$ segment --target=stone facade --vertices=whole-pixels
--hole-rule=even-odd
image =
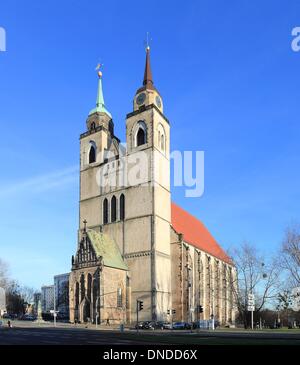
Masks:
[[[222,324],[229,324],[234,323],[235,319],[236,310],[234,305],[232,287],[235,283],[232,277],[235,273],[234,267],[223,261],[189,244],[184,241],[182,235],[173,232],[173,242],[171,243],[172,261],[172,308],[176,311],[173,317],[173,321],[196,321],[202,319],[210,319],[212,315]],[[197,310],[198,306],[203,306],[203,314]]]

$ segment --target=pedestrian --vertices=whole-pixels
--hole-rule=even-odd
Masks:
[[[12,328],[11,321],[9,319],[7,323],[8,327],[8,328]]]
[[[108,317],[106,321],[106,326],[110,326],[110,322]]]

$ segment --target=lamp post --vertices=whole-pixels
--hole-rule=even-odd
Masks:
[[[98,308],[98,302],[100,298],[100,296],[98,296],[96,300],[96,307],[95,305],[96,313],[96,328],[97,330],[98,320],[99,315]]]
[[[54,309],[53,315],[54,317],[54,327],[56,327],[56,296],[55,285],[55,281],[54,284],[53,288],[54,302],[54,307],[53,305]]]

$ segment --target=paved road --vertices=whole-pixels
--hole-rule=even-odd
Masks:
[[[111,331],[88,330],[84,329],[48,328],[19,328],[15,327],[11,329],[0,329],[0,345],[90,345],[113,344],[118,345],[123,344],[133,344],[136,342],[132,339],[122,338],[122,334]]]
[[[38,325],[31,323],[14,323],[12,330],[5,327],[0,327],[0,345],[109,345],[113,344],[117,345],[144,344],[155,344],[163,343],[165,338],[168,337],[168,343],[181,343],[183,344],[191,342],[189,340],[205,341],[206,340],[212,341],[217,340],[227,341],[231,343],[242,339],[245,341],[256,339],[262,342],[268,340],[279,344],[283,340],[300,345],[300,331],[282,332],[277,332],[267,331],[263,332],[257,331],[252,332],[238,331],[206,331],[199,333],[191,333],[187,331],[176,331],[172,332],[160,331],[141,331],[138,341],[133,331],[127,331],[124,333],[114,330],[104,330],[86,329],[82,327],[75,328],[70,325],[60,325],[56,328],[46,325]]]

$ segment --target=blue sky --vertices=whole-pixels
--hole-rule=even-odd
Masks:
[[[225,248],[240,244],[244,240],[250,241],[266,253],[273,252],[278,248],[286,225],[295,220],[300,220],[300,168],[299,118],[300,82],[300,54],[291,50],[291,29],[300,25],[300,2],[296,1],[187,1],[179,7],[174,1],[48,1],[38,2],[33,0],[24,2],[12,0],[0,3],[0,27],[5,27],[7,38],[7,52],[0,52],[0,124],[1,132],[0,155],[1,168],[0,177],[0,256],[10,263],[11,274],[22,283],[36,287],[51,282],[53,275],[70,270],[70,259],[76,247],[76,232],[78,225],[78,188],[79,134],[85,130],[85,120],[90,109],[94,107],[97,84],[94,68],[100,58],[104,65],[104,92],[107,108],[113,115],[116,133],[123,141],[125,134],[125,115],[132,110],[132,99],[142,80],[145,54],[143,44],[146,32],[150,32],[153,40],[151,46],[152,68],[155,84],[163,96],[165,113],[171,124],[172,150],[205,150],[205,193],[200,199],[185,198],[183,188],[172,188],[173,200],[201,219]]]

